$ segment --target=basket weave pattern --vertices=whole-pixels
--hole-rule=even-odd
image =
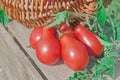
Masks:
[[[50,15],[56,13],[66,10],[72,11],[76,13],[81,13],[94,14],[94,12],[97,8],[97,6],[95,6],[95,4],[96,0],[0,0],[0,5],[8,15],[11,19],[15,19],[16,20],[24,25],[29,28],[36,27],[37,27],[43,24],[47,20],[52,16]],[[81,18],[79,18],[79,21],[81,21]]]

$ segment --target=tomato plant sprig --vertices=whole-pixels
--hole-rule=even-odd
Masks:
[[[48,28],[54,26],[59,27],[59,25],[63,22],[65,22],[69,27],[70,23],[69,25],[69,20],[70,20],[77,17],[86,17],[87,14],[77,13],[76,13],[69,11],[65,10],[67,11],[58,12],[60,13],[54,14],[52,15],[52,19],[51,17],[47,22],[49,25],[45,28]],[[89,16],[90,16],[90,15],[89,14]],[[53,22],[53,20],[54,20],[54,21]]]

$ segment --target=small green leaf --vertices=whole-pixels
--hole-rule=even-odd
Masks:
[[[78,78],[78,80],[85,80],[84,77],[85,76],[79,75]]]
[[[96,12],[95,14],[97,18],[97,21],[102,25],[104,25],[106,21],[107,13],[104,6],[101,6]]]
[[[115,76],[115,69],[114,65],[106,71],[106,75],[109,75],[113,80]]]
[[[97,75],[93,77],[93,80],[103,80],[101,75]]]
[[[75,78],[71,77],[69,77],[69,80],[75,80]]]
[[[98,37],[97,37],[99,41],[100,41],[102,45],[107,46],[113,46],[113,43],[108,42]]]
[[[110,38],[109,38],[104,34],[99,33],[99,37],[104,40],[108,42],[111,42]]]
[[[66,22],[68,25],[68,19],[70,15],[71,12],[69,11],[62,11],[64,12],[60,12],[56,14],[53,14],[53,18],[56,20],[47,26],[48,28],[53,26],[57,26],[61,24],[62,22]]]
[[[88,71],[86,68],[85,70],[79,71],[76,72],[83,74],[86,74]]]
[[[7,26],[8,22],[9,24],[9,19],[7,15],[5,13],[4,15],[4,21],[3,22],[4,26]]]
[[[78,73],[74,73],[74,78],[77,78],[78,77]]]
[[[115,28],[114,26],[115,30],[115,34],[114,32],[115,36],[115,40],[119,40],[120,42],[120,25],[115,19],[113,20],[114,24]]]
[[[0,6],[0,24],[1,22],[4,26],[5,27],[6,27],[9,21],[9,17],[7,15],[2,9]]]
[[[110,52],[109,56],[113,58],[116,57],[120,57],[120,55],[116,52]]]
[[[94,68],[96,74],[102,74],[106,69],[107,68],[103,65],[100,64],[98,65]]]

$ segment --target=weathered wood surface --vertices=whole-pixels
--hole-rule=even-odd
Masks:
[[[19,45],[20,46],[22,47],[24,51],[27,55],[34,67],[38,67],[36,69],[39,73],[40,74],[41,74],[40,72],[42,71],[42,75],[43,73],[46,78],[44,80],[47,78],[49,80],[64,80],[68,79],[68,77],[73,75],[73,71],[68,68],[64,65],[62,61],[59,61],[59,63],[53,66],[48,66],[43,64],[39,62],[35,54],[35,51],[31,48],[26,47],[29,46],[29,36],[32,30],[33,29],[28,29],[26,28],[22,25],[15,21],[14,21],[10,22],[10,23],[8,27],[9,32],[11,32],[12,36],[13,34],[16,39],[16,41]],[[120,63],[116,63],[115,70],[116,68],[116,79],[114,80],[120,80]],[[108,80],[110,80],[109,78]]]
[[[15,21],[14,21],[10,23],[8,27],[8,29],[16,38],[20,44],[30,56],[35,62],[36,65],[38,66],[48,79],[49,80],[67,80],[69,76],[72,76],[73,75],[73,71],[68,68],[63,64],[62,60],[59,61],[58,64],[57,64],[53,66],[48,66],[43,64],[39,62],[35,54],[35,50],[34,50],[31,48],[26,47],[29,46],[29,36],[31,32],[33,29],[28,29],[24,27],[24,26],[20,24]]]
[[[23,53],[19,47],[15,42],[12,36],[4,29],[2,25],[0,25],[0,80],[43,80],[39,73],[38,72],[30,62],[28,59]]]

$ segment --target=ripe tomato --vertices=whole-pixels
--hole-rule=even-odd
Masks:
[[[48,29],[44,29],[44,30],[42,34],[41,38],[36,49],[36,54],[38,59],[43,63],[49,65],[53,65],[54,64],[60,59],[61,55],[61,47],[59,42],[57,38],[56,39],[55,29],[56,28],[52,27]]]
[[[74,70],[81,70],[85,69],[88,64],[89,60],[89,56],[86,48],[83,43],[82,43],[78,40],[77,40],[73,37],[68,34],[63,34],[60,39],[60,41],[62,49],[62,58],[65,64],[70,68]]]
[[[31,32],[29,40],[30,42],[31,47],[35,49],[36,49],[36,47],[41,37],[41,34],[43,30],[43,26],[39,26],[41,27],[36,28]]]
[[[95,34],[90,31],[83,26],[82,25],[78,25],[74,28],[76,29],[74,30],[76,35],[80,41],[84,43],[86,46],[90,54],[91,55],[95,57],[99,57],[102,53],[103,51],[103,47],[99,41],[96,37]]]
[[[69,26],[64,22],[60,24],[59,30],[60,32],[73,31],[73,28],[70,26]]]

